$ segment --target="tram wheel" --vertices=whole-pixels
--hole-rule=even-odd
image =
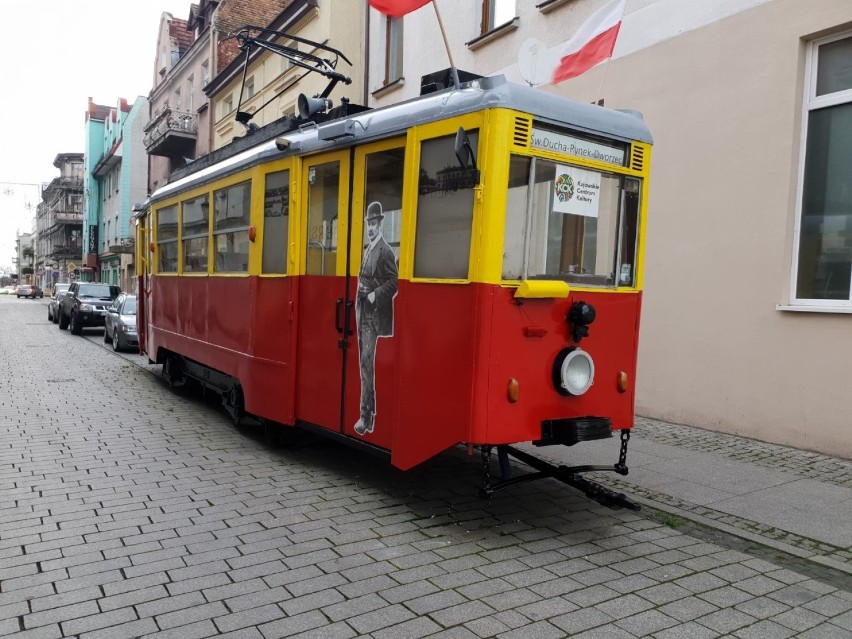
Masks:
[[[234,382],[228,391],[223,396],[223,405],[231,417],[235,426],[239,426],[242,419],[245,415],[244,396],[239,382]]]
[[[163,369],[162,373],[169,386],[173,389],[184,385],[185,380],[178,356],[172,355],[168,355],[163,365]]]

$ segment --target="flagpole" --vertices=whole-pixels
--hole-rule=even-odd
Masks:
[[[448,40],[437,4],[435,0],[431,0],[431,3],[434,9],[442,36],[448,56],[448,57],[455,90],[460,89],[460,83],[458,73],[453,58]]]
[[[611,55],[606,61],[604,65],[604,69],[601,82],[600,82],[595,103],[596,104],[600,105],[602,99],[602,92],[607,76],[611,59]]]

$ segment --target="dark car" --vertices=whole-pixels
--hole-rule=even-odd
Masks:
[[[118,286],[94,282],[73,282],[59,305],[59,327],[62,331],[70,326],[72,334],[81,335],[83,328],[93,326],[100,327],[104,326],[107,309],[121,292]]]
[[[105,343],[111,342],[114,350],[119,351],[138,346],[138,338],[136,326],[137,304],[137,299],[135,295],[121,293],[116,299],[113,305],[108,308],[105,320],[104,339]]]
[[[68,291],[70,284],[66,283],[58,283],[54,285],[53,293],[50,298],[48,304],[48,321],[52,321],[54,323],[58,323],[59,315],[58,311],[59,303]]]
[[[29,297],[35,299],[40,291],[37,287],[27,284],[18,284],[15,290],[15,293],[18,299],[22,297]]]

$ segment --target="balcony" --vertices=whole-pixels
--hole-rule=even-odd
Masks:
[[[194,156],[198,125],[196,115],[192,113],[171,109],[168,105],[164,105],[145,126],[143,142],[148,154],[173,158]]]
[[[52,252],[48,255],[55,260],[71,259],[82,260],[82,246],[66,245],[54,245]]]
[[[53,219],[54,223],[69,224],[82,224],[83,220],[83,213],[74,211],[55,211],[53,214]]]
[[[135,238],[121,238],[118,244],[109,245],[109,252],[117,254],[133,254],[135,250]]]

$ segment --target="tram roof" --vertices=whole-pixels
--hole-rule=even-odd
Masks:
[[[652,137],[639,112],[609,109],[508,82],[503,75],[474,79],[457,89],[447,89],[319,124],[307,123],[272,140],[268,140],[161,187],[150,198],[149,203],[161,200],[189,188],[193,188],[261,162],[289,155],[301,155],[343,148],[399,134],[413,126],[492,108],[506,108],[528,113],[541,123],[620,140],[652,143]],[[280,150],[277,141],[284,138],[290,143],[286,150]]]

